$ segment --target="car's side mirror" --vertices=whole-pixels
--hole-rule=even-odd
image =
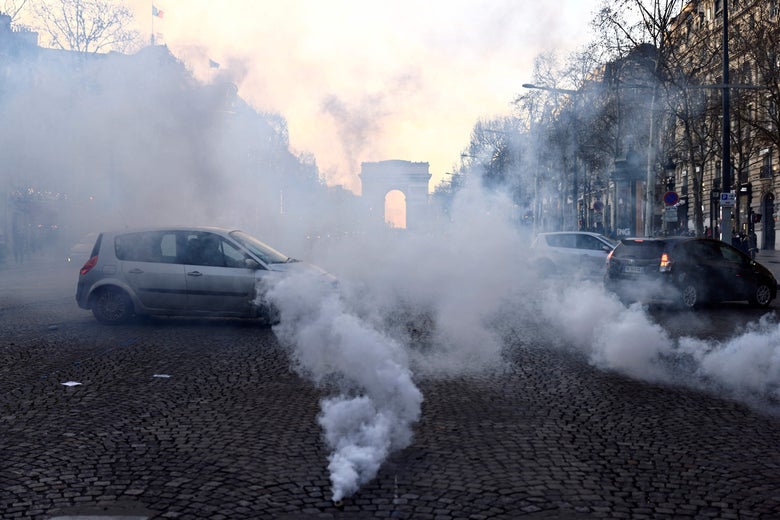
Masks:
[[[259,263],[255,260],[250,258],[246,258],[244,261],[246,267],[250,269],[258,269],[261,267]]]

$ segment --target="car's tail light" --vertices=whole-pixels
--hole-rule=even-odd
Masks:
[[[98,258],[97,254],[85,262],[83,266],[81,267],[80,271],[80,275],[85,275],[96,265]]]
[[[660,272],[669,272],[672,268],[673,262],[670,256],[666,253],[662,253],[661,257],[660,266]]]

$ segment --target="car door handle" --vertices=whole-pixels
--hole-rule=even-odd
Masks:
[[[127,272],[130,274],[143,274],[144,272],[142,269],[138,268],[134,268]]]
[[[188,276],[194,276],[199,277],[197,276],[202,276],[202,273],[198,271],[192,271],[187,273]]]

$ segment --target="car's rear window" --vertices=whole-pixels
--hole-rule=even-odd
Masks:
[[[103,235],[101,232],[97,237],[96,241],[91,252],[90,257],[93,257],[98,255],[101,246]]]
[[[624,240],[619,243],[614,252],[614,256],[625,258],[633,258],[647,260],[659,258],[663,252],[666,246],[666,242],[659,240]]]

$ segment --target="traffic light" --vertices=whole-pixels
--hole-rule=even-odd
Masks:
[[[758,213],[752,213],[752,223],[759,223],[761,222],[762,214]]]
[[[667,191],[674,191],[675,187],[675,178],[672,176],[666,178],[666,185]]]

